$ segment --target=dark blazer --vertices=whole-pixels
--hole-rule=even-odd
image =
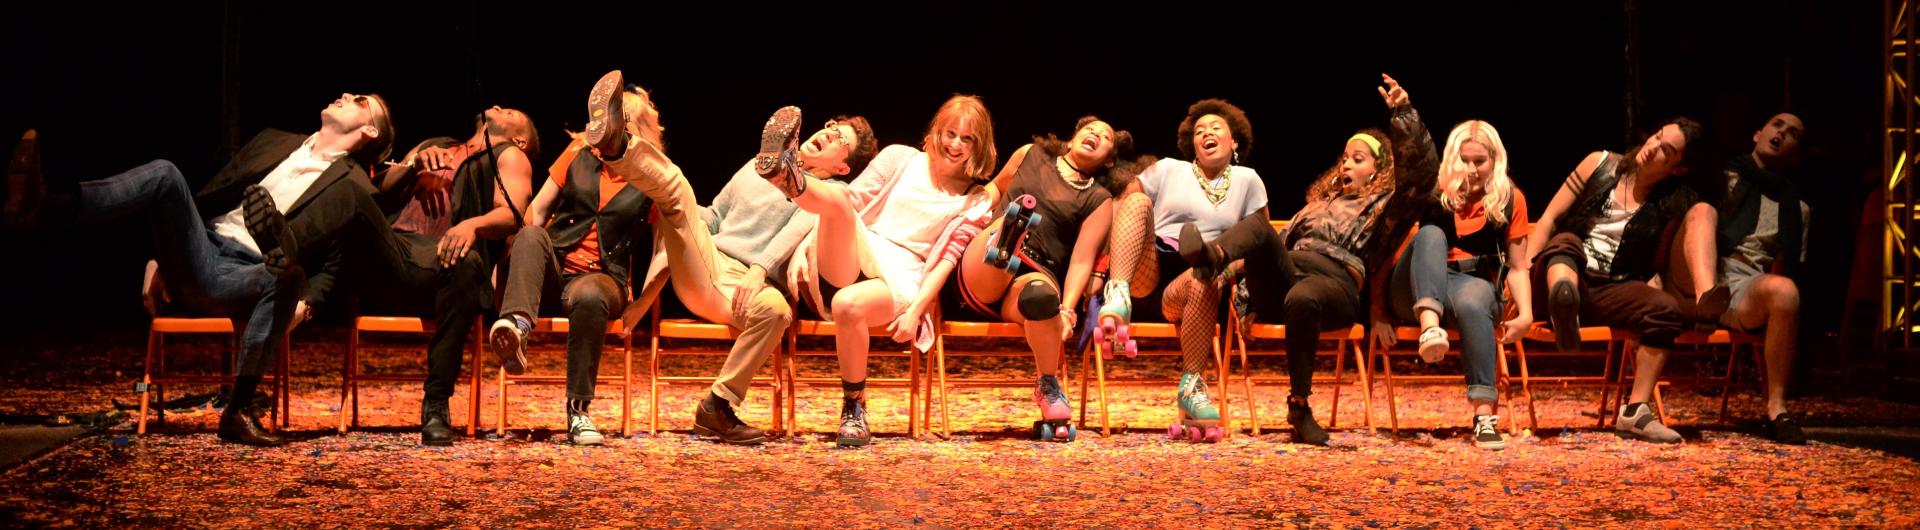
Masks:
[[[366,170],[349,156],[336,161],[285,211],[302,254],[298,259],[309,273],[305,299],[316,310],[328,301],[343,263],[339,242],[316,228],[344,224],[354,212],[354,206],[350,202],[320,198],[349,196],[341,193],[326,194],[331,187],[358,186],[370,195],[374,190]],[[230,161],[195,196],[196,205],[203,216],[209,219],[223,215],[240,206],[245,187],[259,183],[305,142],[308,136],[268,128],[258,134],[236,153]]]

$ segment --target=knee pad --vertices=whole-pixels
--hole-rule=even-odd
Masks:
[[[1059,293],[1055,288],[1042,281],[1035,280],[1027,283],[1021,290],[1017,297],[1019,311],[1027,320],[1042,320],[1054,318],[1059,315],[1060,298]]]

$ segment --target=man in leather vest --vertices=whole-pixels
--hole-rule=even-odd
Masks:
[[[1690,119],[1680,118],[1663,123],[1643,144],[1623,154],[1601,151],[1590,154],[1570,175],[1536,221],[1528,239],[1529,262],[1534,281],[1536,314],[1548,314],[1561,351],[1578,349],[1581,323],[1603,325],[1638,334],[1634,381],[1628,402],[1615,417],[1615,430],[1621,435],[1661,443],[1680,443],[1683,437],[1660,422],[1650,403],[1668,352],[1675,338],[1704,313],[1716,315],[1725,310],[1725,292],[1704,281],[1688,288],[1696,292],[1719,293],[1681,299],[1653,284],[1668,263],[1711,274],[1715,210],[1686,185],[1690,147],[1697,151],[1702,128]]]
[[[11,229],[32,229],[44,225],[104,223],[132,215],[146,215],[167,297],[188,309],[211,314],[227,314],[243,324],[231,398],[219,421],[218,435],[222,441],[257,446],[276,446],[284,441],[264,429],[255,415],[248,413],[262,375],[293,324],[327,301],[335,282],[340,253],[333,238],[312,237],[308,255],[291,255],[253,235],[243,202],[243,188],[269,197],[268,208],[277,217],[301,221],[334,217],[351,207],[336,199],[342,191],[361,192],[370,189],[365,166],[390,154],[393,128],[387,104],[377,95],[343,94],[320,111],[320,129],[306,136],[273,129],[260,132],[198,193],[192,192],[179,168],[161,159],[109,178],[80,183],[77,192],[46,193],[40,167],[36,133],[28,132],[10,160],[5,224]]]
[[[707,321],[728,324],[739,336],[704,399],[694,409],[694,432],[732,445],[763,444],[765,432],[740,420],[733,408],[743,402],[753,380],[795,317],[787,294],[793,286],[785,285],[786,268],[800,243],[817,223],[817,215],[802,210],[756,170],[754,160],[745,161],[707,208],[696,203],[686,176],[659,148],[658,138],[613,139],[625,145],[622,155],[607,162],[631,175],[630,184],[655,200],[661,221],[656,233],[676,295],[694,313]],[[797,167],[820,179],[847,180],[859,174],[880,150],[866,118],[839,116],[792,148]],[[647,274],[647,284],[665,280],[656,266]],[[778,112],[767,127],[780,129]],[[763,130],[762,149],[767,147]]]

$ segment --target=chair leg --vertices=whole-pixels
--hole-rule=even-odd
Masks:
[[[1729,426],[1727,422],[1730,397],[1734,390],[1734,379],[1739,357],[1739,345],[1735,343],[1730,343],[1728,348],[1729,358],[1726,374],[1720,383],[1722,390],[1722,397],[1718,422],[1724,426]]]
[[[931,364],[925,364],[922,356],[925,352],[915,351],[910,344],[907,350],[909,361],[909,401],[908,405],[909,415],[909,437],[916,437],[921,434],[911,427],[923,417],[916,413],[914,406],[917,400],[933,400],[932,391],[922,393],[919,389],[922,381],[915,379],[927,377],[923,371],[932,369]],[[924,415],[924,421],[930,424],[932,420],[931,415]],[[927,385],[932,386],[933,382],[930,378],[925,380]]]
[[[1111,436],[1112,432],[1110,424],[1108,404],[1109,400],[1106,385],[1104,364],[1103,345],[1095,344],[1096,351],[1094,356],[1095,370],[1100,398],[1100,417],[1103,436]]]
[[[1222,440],[1231,438],[1234,430],[1231,423],[1231,407],[1230,398],[1231,394],[1226,388],[1229,384],[1229,365],[1223,353],[1224,348],[1223,343],[1228,338],[1222,334],[1228,332],[1223,329],[1221,333],[1216,333],[1216,339],[1213,343],[1213,355],[1218,369],[1218,381],[1221,397],[1219,406],[1220,424],[1223,434]]]
[[[1088,372],[1094,362],[1087,357],[1092,354],[1097,354],[1098,345],[1089,345],[1087,349],[1082,352],[1079,405],[1079,430],[1086,430],[1087,426],[1088,400],[1088,394],[1090,378]]]
[[[784,409],[786,393],[791,391],[790,383],[782,377],[784,358],[787,353],[780,345],[776,344],[772,366],[774,372],[773,393],[771,405],[772,418],[771,422],[775,431],[784,435],[788,433],[785,423]]]
[[[503,366],[497,373],[497,387],[499,395],[498,404],[498,424],[499,434],[503,436],[507,434],[509,428],[508,403],[510,401],[507,389],[506,371]]]
[[[1538,431],[1537,416],[1537,409],[1533,394],[1530,389],[1530,374],[1524,344],[1516,340],[1515,349],[1518,357],[1521,387],[1523,396],[1526,401],[1529,414],[1529,428]]]
[[[936,336],[936,342],[939,351],[935,354],[939,373],[939,394],[942,426],[941,437],[946,439],[951,437],[949,408],[950,398],[950,390],[946,377],[947,373],[945,365],[944,346],[942,338]]]
[[[1496,342],[1497,366],[1497,383],[1504,391],[1503,404],[1508,409],[1505,415],[1509,420],[1508,425],[1510,437],[1518,437],[1521,433],[1516,416],[1517,410],[1515,403],[1516,391],[1516,386],[1513,382],[1513,377],[1509,365],[1505,345]],[[1499,406],[1495,406],[1495,413],[1499,414]]]
[[[1396,383],[1391,368],[1391,360],[1385,348],[1380,348],[1376,356],[1381,363],[1386,388],[1389,399],[1390,433],[1398,436]],[[1368,348],[1372,349],[1379,345],[1377,340],[1370,340]]]
[[[910,399],[910,406],[919,406],[918,420],[913,422],[914,430],[910,433],[915,439],[919,439],[924,434],[933,432],[932,426],[935,380],[930,373],[915,371],[916,378],[914,387],[922,398],[914,402]],[[931,370],[934,364],[928,363],[923,367],[927,370]],[[940,399],[944,399],[943,395]]]
[[[1371,422],[1373,417],[1371,406],[1373,402],[1373,390],[1369,366],[1361,347],[1356,344],[1350,344],[1349,346],[1356,360],[1356,366],[1363,391],[1363,426],[1370,432],[1374,432],[1374,426]]]
[[[1237,332],[1234,336],[1234,342],[1237,347],[1243,374],[1241,378],[1243,390],[1243,395],[1246,399],[1249,410],[1250,431],[1253,436],[1259,436],[1261,432],[1261,424],[1259,416],[1259,408],[1254,398],[1252,379],[1253,373],[1248,361],[1246,340]]]
[[[284,431],[292,425],[291,406],[291,379],[290,360],[291,354],[290,343],[283,342],[280,353],[278,366],[279,376],[278,388],[279,387],[278,410],[275,422],[278,430]]]
[[[799,388],[797,382],[797,339],[791,327],[784,339],[788,353],[785,368],[785,376],[790,388],[786,398],[788,400],[786,409],[789,429],[787,433],[789,438],[798,440],[801,435],[801,427],[797,420],[797,396]]]
[[[340,413],[337,430],[341,434],[345,434],[352,428],[357,427],[356,422],[350,420],[357,412],[357,399],[355,401],[357,352],[359,347],[360,331],[356,317],[350,330],[343,358],[343,363],[341,372],[342,382],[339,409]]]
[[[1336,341],[1334,385],[1334,393],[1332,407],[1330,413],[1329,429],[1338,429],[1338,421],[1342,391],[1346,384],[1344,378],[1344,359],[1346,350],[1352,345],[1348,340]]]
[[[480,417],[481,370],[480,357],[485,339],[484,330],[480,322],[475,322],[474,335],[470,341],[469,382],[469,416],[467,424],[466,433],[469,438],[475,438]]]
[[[140,410],[135,433],[143,435],[147,432],[147,421],[152,399],[153,381],[156,353],[163,349],[163,338],[161,332],[150,329],[148,346],[144,363],[142,381],[139,386],[140,394]]]
[[[1606,419],[1610,416],[1609,405],[1615,380],[1620,377],[1615,373],[1614,358],[1616,354],[1614,341],[1609,340],[1606,344],[1602,376],[1601,392],[1598,409],[1596,414],[1597,418],[1596,428],[1606,428]]]
[[[648,391],[649,395],[649,418],[648,422],[650,435],[659,433],[659,361],[660,355],[659,334],[656,326],[655,331],[650,338]]]
[[[1661,387],[1656,383],[1653,393],[1654,406],[1659,419],[1664,424],[1671,424],[1663,401]]]
[[[621,333],[624,374],[621,381],[621,411],[620,432],[623,437],[631,435],[630,429],[632,389],[634,383],[632,363],[631,331]],[[648,382],[651,387],[655,380],[650,377]]]

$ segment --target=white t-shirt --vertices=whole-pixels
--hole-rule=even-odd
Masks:
[[[1609,194],[1599,217],[1594,224],[1583,244],[1589,271],[1606,276],[1611,274],[1611,263],[1617,254],[1626,225],[1638,208],[1631,210],[1626,209]]]
[[[868,229],[885,239],[908,250],[924,262],[949,221],[966,206],[968,195],[952,195],[938,188],[933,184],[927,155],[920,155],[909,159],[892,191],[885,197],[879,213]]]
[[[1182,223],[1194,222],[1205,239],[1211,240],[1240,220],[1267,206],[1268,201],[1263,181],[1253,169],[1241,166],[1231,166],[1227,171],[1228,188],[1225,198],[1218,205],[1209,200],[1196,175],[1192,162],[1163,158],[1138,176],[1145,195],[1152,199],[1155,235],[1165,238],[1178,238]],[[1217,185],[1220,179],[1216,178],[1211,184]]]

